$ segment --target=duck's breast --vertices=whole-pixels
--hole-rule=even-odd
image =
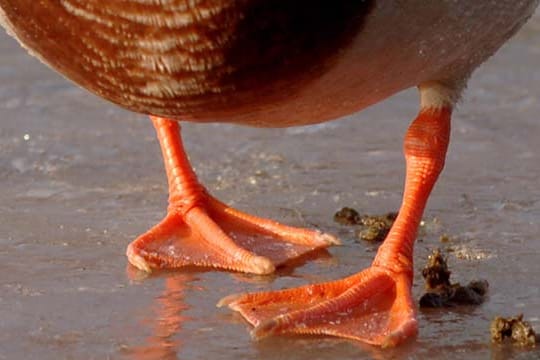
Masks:
[[[0,18],[20,42],[43,61],[80,85],[109,100],[134,111],[178,118],[232,120],[239,113],[249,113],[272,104],[287,101],[330,68],[342,49],[346,48],[359,30],[374,1],[335,1],[329,7],[327,1],[250,0],[188,1],[183,0],[153,1],[129,0],[121,1],[99,0],[0,0]]]
[[[0,20],[29,50],[70,79],[97,94],[126,108],[139,112],[197,121],[227,121],[258,126],[287,126],[320,122],[346,115],[377,102],[403,89],[428,81],[453,81],[466,78],[472,70],[499,48],[526,21],[540,0],[506,0],[494,1],[444,0],[429,2],[422,0],[348,0],[293,0],[118,0],[0,0]]]

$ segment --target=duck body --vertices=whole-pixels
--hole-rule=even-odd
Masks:
[[[447,83],[454,92],[447,95],[457,97],[470,73],[500,47],[526,21],[538,4],[538,0],[516,1],[511,0],[493,1],[444,0],[435,2],[390,0],[338,1],[331,4],[321,0],[292,2],[270,0],[168,1],[46,0],[38,2],[31,0],[0,0],[0,21],[30,52],[73,81],[100,96],[133,111],[175,119],[203,122],[218,121],[265,127],[279,127],[317,123],[353,113],[409,87],[432,81]]]

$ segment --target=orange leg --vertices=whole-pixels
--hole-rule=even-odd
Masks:
[[[324,334],[352,339],[383,346],[393,346],[417,333],[417,321],[415,317],[415,308],[411,293],[413,274],[413,247],[421,217],[429,195],[443,166],[449,139],[451,110],[449,106],[423,108],[410,127],[405,137],[404,146],[407,167],[404,196],[398,217],[370,267],[352,276],[332,282],[309,285],[298,288],[272,292],[234,295],[222,299],[218,306],[226,305],[238,312],[255,327],[251,334],[256,338],[283,333],[314,334]]]
[[[139,237],[128,246],[127,255],[130,263],[142,270],[149,272],[156,268],[176,268],[186,266],[203,266],[250,273],[265,274],[273,272],[276,266],[311,251],[339,243],[334,237],[315,231],[290,227],[243,213],[227,206],[208,194],[198,181],[187,159],[180,139],[180,128],[177,122],[157,117],[151,117],[159,139],[165,164],[169,187],[169,205],[166,217],[157,225]]]

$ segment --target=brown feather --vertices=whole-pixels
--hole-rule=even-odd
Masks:
[[[134,111],[176,118],[221,118],[237,111],[245,112],[287,99],[324,73],[360,29],[374,1],[335,1],[329,6],[328,1],[248,0],[201,0],[191,1],[117,0],[0,0],[0,6],[20,41],[44,61],[70,79],[102,97]]]

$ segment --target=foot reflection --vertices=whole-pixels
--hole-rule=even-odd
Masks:
[[[189,320],[189,318],[181,314],[190,307],[185,302],[185,291],[194,279],[194,275],[187,273],[175,273],[166,275],[164,291],[155,301],[150,312],[150,316],[147,317],[144,325],[152,330],[152,335],[146,338],[143,345],[131,347],[127,352],[128,357],[138,360],[163,359],[179,359],[182,344],[177,335],[180,331],[184,322]],[[128,274],[133,280],[133,276],[128,272]]]

